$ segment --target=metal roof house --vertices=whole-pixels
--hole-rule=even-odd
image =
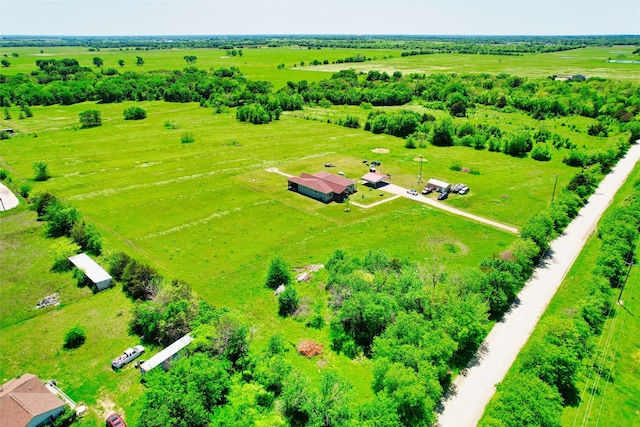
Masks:
[[[430,188],[434,191],[439,192],[445,192],[447,193],[451,191],[451,184],[432,178],[428,181],[426,188]]]
[[[71,263],[79,269],[83,271],[86,276],[94,283],[99,291],[104,289],[110,286],[112,278],[109,274],[92,259],[84,253],[67,258]]]
[[[288,180],[288,189],[326,203],[333,201],[341,202],[351,194],[356,193],[356,181],[326,172],[322,171],[314,174],[301,173],[300,177],[290,177]]]
[[[145,374],[156,367],[161,366],[166,371],[168,370],[172,361],[176,360],[180,357],[179,352],[183,349],[190,343],[193,341],[193,337],[187,334],[176,341],[143,363],[139,366],[141,373]]]
[[[15,378],[0,386],[0,426],[7,427],[35,427],[50,424],[64,410],[65,402],[52,393],[38,377],[32,374],[25,374],[18,378]]]
[[[390,181],[390,176],[388,175],[376,172],[370,172],[366,174],[360,178],[366,183],[364,184],[373,188],[379,188],[388,184],[389,179]]]

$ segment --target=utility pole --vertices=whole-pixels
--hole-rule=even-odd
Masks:
[[[551,203],[553,203],[556,189],[558,177],[558,175],[556,175],[555,178],[554,186],[552,196]]]
[[[421,184],[422,182],[422,169],[423,157],[424,156],[420,155],[420,172],[418,176],[418,184]]]
[[[626,276],[623,283],[622,284],[620,292],[618,298],[617,302],[620,306],[621,304],[621,298],[632,268],[634,264],[633,261],[633,254],[631,250],[630,249],[627,259],[624,264],[629,266]]]

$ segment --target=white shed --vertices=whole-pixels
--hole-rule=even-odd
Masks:
[[[180,356],[179,352],[194,340],[188,333],[176,341],[143,363],[139,366],[141,373],[144,374],[156,367],[161,365],[164,370],[167,371],[171,362],[179,358]]]
[[[99,291],[104,289],[110,286],[112,278],[105,270],[86,254],[82,253],[68,258],[73,265],[84,272],[84,273],[96,286]]]
[[[432,178],[428,181],[426,188],[430,188],[434,191],[439,192],[446,192],[446,193],[450,192],[451,188],[451,184]]]

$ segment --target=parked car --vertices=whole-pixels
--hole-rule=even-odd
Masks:
[[[143,346],[139,345],[135,347],[126,349],[123,354],[116,358],[112,362],[112,366],[114,369],[118,369],[130,362],[142,354],[145,350]]]
[[[460,190],[459,188],[458,194],[463,195],[469,192],[469,187],[465,185]]]
[[[439,200],[444,200],[448,198],[448,193],[444,192],[442,194],[441,192],[437,198]]]
[[[433,192],[433,188],[429,187],[425,187],[422,191],[423,196],[424,195],[429,194],[432,192]]]
[[[126,425],[119,414],[115,413],[113,414],[112,414],[106,418],[106,426],[109,427],[126,427]]]
[[[382,164],[378,161],[373,161],[369,164],[374,167],[379,166]]]
[[[418,194],[417,190],[413,189],[409,189],[411,190],[407,190],[407,193],[414,196],[417,196]]]

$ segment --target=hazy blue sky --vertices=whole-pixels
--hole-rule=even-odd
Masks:
[[[67,35],[137,35],[256,34],[479,34],[512,35],[640,34],[640,0],[226,0],[0,0],[0,34]]]

